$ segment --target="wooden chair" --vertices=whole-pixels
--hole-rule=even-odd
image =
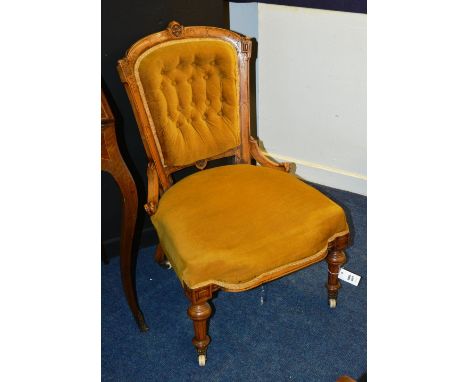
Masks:
[[[211,342],[207,332],[207,323],[212,311],[209,302],[216,290],[239,292],[251,289],[325,259],[328,264],[328,295],[330,308],[335,307],[339,287],[338,272],[346,258],[343,251],[348,243],[349,230],[343,209],[315,189],[290,175],[290,163],[276,163],[264,156],[257,143],[250,135],[249,64],[251,53],[251,39],[228,30],[203,26],[185,27],[173,20],[166,30],[143,38],[130,47],[123,59],[118,62],[119,75],[126,89],[136,117],[148,159],[148,199],[145,207],[160,238],[155,259],[160,263],[170,261],[190,301],[188,315],[193,320],[195,335],[192,342],[197,351],[200,366],[205,365],[207,345]],[[207,161],[232,156],[234,164],[198,171],[174,184],[172,173],[189,166],[205,169]],[[252,165],[252,159],[256,160],[261,166]]]

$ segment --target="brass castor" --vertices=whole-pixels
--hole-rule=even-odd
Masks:
[[[198,358],[198,362],[201,367],[205,366],[206,360],[206,355],[199,355]]]
[[[164,269],[170,269],[172,268],[172,264],[167,259],[162,262],[158,264]]]
[[[333,309],[336,308],[336,299],[329,299],[329,307]]]

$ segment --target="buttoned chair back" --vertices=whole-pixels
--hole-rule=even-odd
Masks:
[[[119,61],[118,68],[122,80],[127,88],[145,146],[148,159],[155,164],[159,180],[164,190],[168,188],[172,182],[170,174],[182,168],[195,165],[199,168],[204,168],[208,160],[230,156],[234,156],[237,163],[249,163],[249,113],[248,68],[251,51],[251,40],[233,32],[213,27],[185,27],[173,21],[166,30],[146,37],[135,44],[128,50],[125,58]]]

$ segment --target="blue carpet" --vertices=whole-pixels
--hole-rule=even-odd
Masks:
[[[345,208],[352,233],[352,246],[347,250],[348,262],[344,268],[363,276],[358,287],[343,282],[339,294],[337,308],[333,310],[328,307],[325,283],[327,275],[326,263],[322,262],[261,287],[242,293],[219,292],[213,300],[214,313],[209,326],[209,333],[212,339],[207,355],[207,366],[199,368],[195,350],[191,343],[193,332],[192,323],[186,313],[188,302],[173,271],[162,269],[153,262],[154,247],[141,250],[137,259],[136,279],[139,302],[150,330],[144,334],[139,331],[127,305],[121,287],[118,258],[111,258],[109,266],[102,264],[102,380],[127,382],[160,381],[301,381],[334,382],[340,376],[346,374],[357,380],[366,370],[366,197],[348,192],[314,185]]]

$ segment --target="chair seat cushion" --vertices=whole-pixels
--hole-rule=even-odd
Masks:
[[[161,198],[156,214],[151,217],[162,247],[180,280],[193,290],[212,283],[229,290],[244,290],[255,286],[266,280],[273,279],[323,259],[326,255],[328,242],[349,232],[343,209],[318,191],[290,174],[273,169],[249,165],[229,165],[201,171],[185,178],[171,187]]]

